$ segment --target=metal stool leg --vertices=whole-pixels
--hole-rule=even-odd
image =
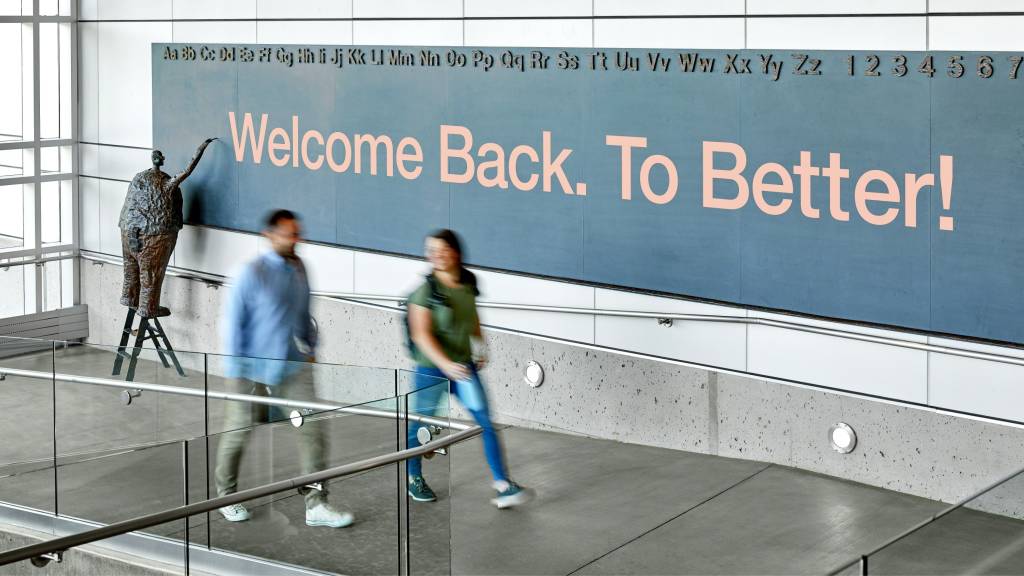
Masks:
[[[149,319],[142,317],[135,342],[135,346],[132,350],[127,373],[125,377],[126,381],[133,381],[138,360],[145,339],[146,333],[150,330]]]
[[[160,346],[160,342],[162,341],[163,347],[171,359],[179,376],[185,377],[185,373],[177,358],[173,348],[170,343],[168,338],[158,319],[154,318],[153,321],[157,330],[157,335],[160,339],[154,339],[154,343],[159,350]]]
[[[119,375],[122,367],[124,358],[126,354],[126,350],[135,316],[136,312],[134,308],[129,308],[127,314],[113,368],[112,375]]]

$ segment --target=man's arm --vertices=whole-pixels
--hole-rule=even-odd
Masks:
[[[305,348],[305,350],[299,350],[307,356],[307,360],[311,362],[315,362],[315,352],[318,342],[318,334],[310,311],[311,297],[308,284],[304,282],[303,289],[304,293],[300,295],[301,299],[299,314],[299,326],[296,327],[296,336]]]
[[[198,164],[209,144],[218,138],[209,138],[202,143],[198,148],[186,169],[171,179],[170,184],[172,188],[178,186],[186,180],[192,173]]]
[[[250,300],[250,296],[253,286],[253,277],[251,266],[247,266],[239,275],[236,284],[231,288],[226,305],[223,330],[225,353],[233,357],[242,356],[247,349],[248,337],[248,324],[249,312],[247,304]]]

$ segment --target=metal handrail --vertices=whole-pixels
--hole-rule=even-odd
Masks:
[[[200,389],[96,377],[82,376],[5,367],[0,366],[0,376],[15,376],[35,379],[54,380],[62,382],[148,391],[178,395],[218,399],[309,410],[316,412],[337,412],[383,418],[398,418],[397,414],[391,411],[357,406],[342,406],[328,403],[307,401]],[[424,424],[461,430],[468,429],[471,425],[459,422],[445,420],[423,415],[409,414],[408,419]]]
[[[41,557],[109,538],[213,511],[219,508],[302,487],[375,469],[432,452],[478,435],[483,431],[480,427],[474,426],[423,445],[312,473],[219,497],[150,514],[79,533],[19,548],[0,554],[0,565]]]
[[[965,349],[911,341],[883,336],[877,336],[833,328],[815,327],[800,323],[756,317],[719,315],[628,311],[590,308],[531,305],[480,301],[478,307],[487,308],[602,316],[723,323],[766,326],[851,340],[868,342],[928,352],[938,353],[1015,365],[1024,366],[1024,359],[1004,354],[980,352]],[[348,301],[361,301],[372,300],[404,303],[407,298],[396,296],[320,291],[312,291],[312,295]],[[178,277],[197,280],[216,285],[228,285],[224,276],[173,267],[168,267],[167,274]],[[122,264],[119,260],[94,253],[81,252],[81,257],[88,260],[118,265]]]

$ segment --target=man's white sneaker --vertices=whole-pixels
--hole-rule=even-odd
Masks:
[[[306,524],[309,526],[325,526],[335,528],[340,528],[348,526],[352,524],[354,520],[353,514],[346,512],[339,512],[327,504],[322,503],[306,510]]]
[[[219,508],[220,514],[227,520],[231,522],[240,522],[248,520],[252,517],[250,513],[242,504],[235,504]]]

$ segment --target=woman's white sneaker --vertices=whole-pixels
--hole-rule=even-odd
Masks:
[[[535,496],[535,492],[531,489],[522,487],[510,481],[501,481],[495,483],[495,489],[498,495],[490,501],[499,509],[504,509],[524,504],[532,500]]]
[[[325,526],[335,528],[340,528],[348,526],[352,524],[354,520],[353,514],[346,512],[339,512],[326,503],[320,503],[313,507],[306,510],[306,524],[309,526]]]

